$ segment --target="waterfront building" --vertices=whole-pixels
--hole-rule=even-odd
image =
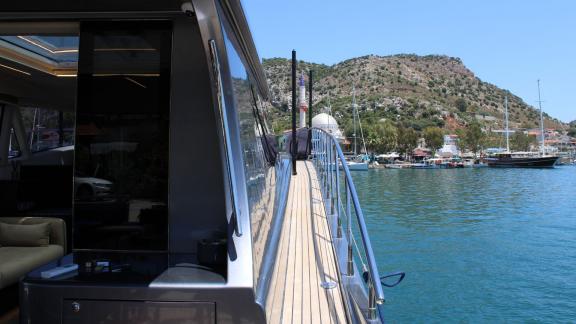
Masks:
[[[448,135],[444,135],[444,143],[442,147],[438,152],[439,153],[436,153],[442,157],[450,158],[448,157],[459,156],[460,152],[458,148],[458,136],[454,134],[450,134]]]
[[[426,148],[420,147],[418,147],[414,149],[412,153],[412,157],[414,161],[421,161],[427,158],[431,157],[431,150]]]

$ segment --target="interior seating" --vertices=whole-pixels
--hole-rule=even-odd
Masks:
[[[66,227],[65,223],[62,219],[43,217],[0,217],[0,289],[10,286],[17,283],[20,277],[40,266],[64,255],[66,247]],[[37,228],[30,225],[47,224],[46,238],[41,237],[45,234],[40,232]],[[18,231],[18,239],[14,239],[15,233],[10,233],[11,230]],[[9,225],[19,225],[16,227]],[[9,226],[2,226],[6,224]]]

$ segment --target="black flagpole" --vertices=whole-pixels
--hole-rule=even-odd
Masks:
[[[296,112],[297,108],[296,101],[297,101],[296,96],[296,56],[296,52],[294,49],[292,52],[292,144],[292,150],[291,154],[292,158],[292,174],[295,175],[297,174],[296,167],[297,145],[296,130]]]
[[[313,70],[309,70],[309,96],[308,117],[308,129],[309,127],[307,146],[308,146],[308,150],[307,150],[309,154],[311,153],[312,143],[311,144],[312,134],[312,117],[313,111],[312,107],[313,95]]]
[[[311,69],[309,72],[309,105],[308,114],[309,112],[308,119],[308,127],[311,128],[312,128],[312,114],[313,108],[312,110],[313,92],[313,72]]]

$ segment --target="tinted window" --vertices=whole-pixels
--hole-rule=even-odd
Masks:
[[[70,225],[73,186],[72,181],[72,168],[74,152],[74,130],[78,52],[78,35],[67,30],[48,36],[47,31],[39,29],[34,36],[30,31],[8,35],[2,29],[0,39],[0,214],[11,216],[47,216],[63,218]]]
[[[257,282],[260,271],[260,267],[266,247],[270,225],[274,209],[275,194],[274,190],[276,181],[274,169],[269,167],[265,158],[262,143],[262,139],[264,128],[257,115],[256,96],[246,69],[240,56],[233,42],[229,37],[229,33],[224,32],[228,60],[231,73],[234,98],[234,105],[239,119],[240,129],[240,136],[243,154],[244,170],[250,213],[253,247],[254,275]]]
[[[77,117],[75,167],[75,203],[74,214],[75,238],[75,249],[122,250],[167,250],[167,226],[169,105],[171,38],[171,29],[169,23],[159,22],[108,23],[83,24],[80,41],[79,86]]]
[[[27,143],[31,152],[37,152],[44,151],[58,147],[74,145],[74,126],[75,114],[72,112],[65,112],[56,110],[41,108],[21,108],[21,114],[27,137]]]

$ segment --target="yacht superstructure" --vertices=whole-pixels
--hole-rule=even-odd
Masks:
[[[32,255],[25,265],[17,256],[0,264],[0,272],[13,271],[16,279],[5,284],[19,287],[19,296],[13,296],[21,323],[193,323],[382,322],[384,295],[360,204],[338,141],[329,133],[313,127],[309,161],[299,161],[297,176],[290,175],[290,155],[276,150],[276,138],[267,127],[266,113],[270,106],[266,79],[239,0],[149,1],[35,1],[25,3],[7,2],[0,5],[0,169],[1,211],[18,230],[30,230],[26,222],[58,224],[64,228],[57,236],[54,224],[44,234],[52,253],[48,257],[41,242],[34,250],[16,247]]]

